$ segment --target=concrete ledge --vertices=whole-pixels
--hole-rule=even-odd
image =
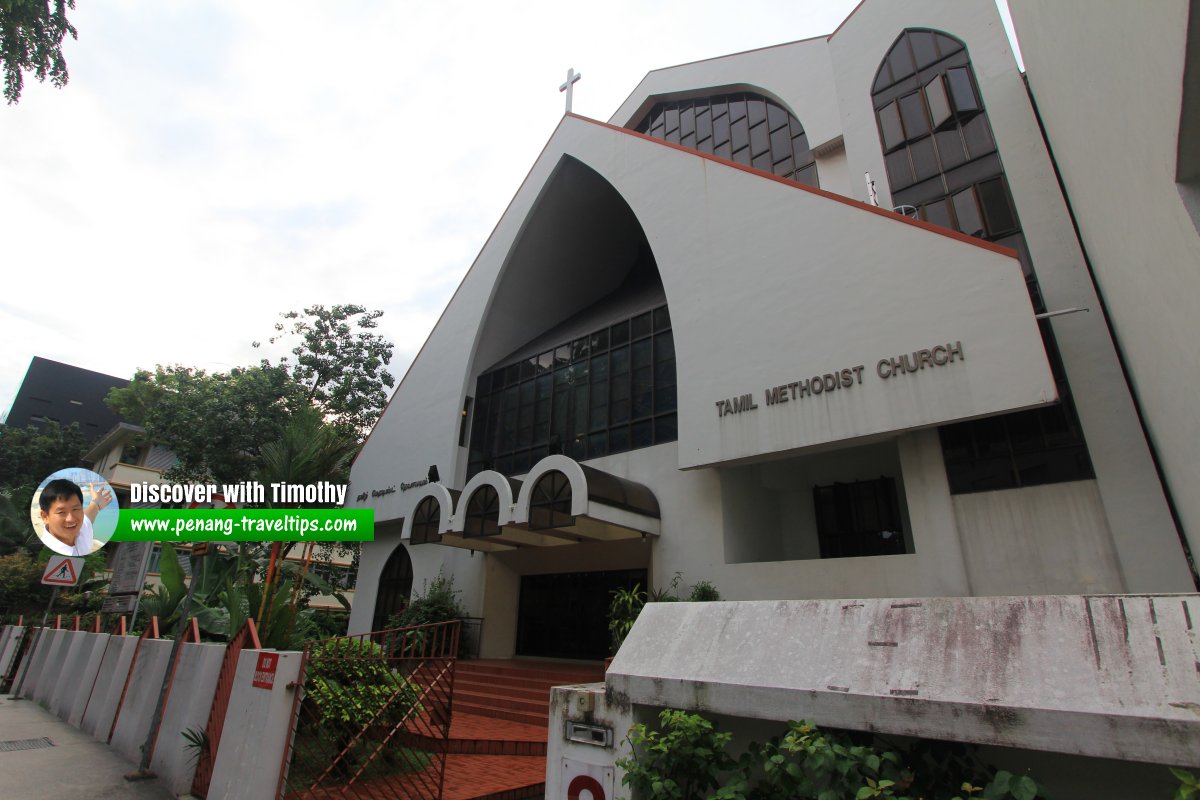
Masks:
[[[607,683],[613,699],[634,704],[677,707],[766,720],[808,719],[820,725],[1139,761],[1193,765],[1200,764],[1200,595],[1069,596],[781,601],[777,602],[661,603],[647,605],[607,673]]]

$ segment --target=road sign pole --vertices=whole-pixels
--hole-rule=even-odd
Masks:
[[[52,590],[51,597],[42,621],[42,628],[46,626],[49,615],[53,608],[58,594],[58,588],[56,585]]]

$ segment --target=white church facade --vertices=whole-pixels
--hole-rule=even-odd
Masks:
[[[1175,499],[1142,420],[1030,97],[992,1],[891,3],[867,0],[832,35],[650,72],[607,123],[567,114],[554,132],[404,378],[353,467],[347,504],[375,509],[376,540],[364,546],[350,633],[377,630],[411,593],[440,572],[452,576],[471,614],[483,618],[480,655],[600,659],[609,653],[604,616],[613,587],[709,581],[731,600],[1194,592],[1182,517],[1196,498]]]

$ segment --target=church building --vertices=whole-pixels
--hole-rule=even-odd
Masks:
[[[408,371],[353,467],[347,505],[375,509],[376,540],[364,545],[350,633],[374,630],[439,573],[450,576],[480,628],[479,654],[599,660],[610,653],[605,615],[613,588],[714,585],[727,600],[1194,592],[1186,532],[1126,369],[1035,107],[992,0],[867,0],[830,35],[652,71],[606,123],[567,113],[551,136]]]

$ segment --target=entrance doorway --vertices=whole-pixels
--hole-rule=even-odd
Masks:
[[[380,578],[371,631],[385,630],[388,617],[406,608],[411,591],[413,579],[413,572],[411,560],[404,545],[399,543],[386,563]]]
[[[516,653],[525,656],[600,660],[608,656],[610,639],[607,627],[607,616],[612,591],[619,588],[632,589],[636,583],[645,589],[647,578],[646,569],[521,576]]]

